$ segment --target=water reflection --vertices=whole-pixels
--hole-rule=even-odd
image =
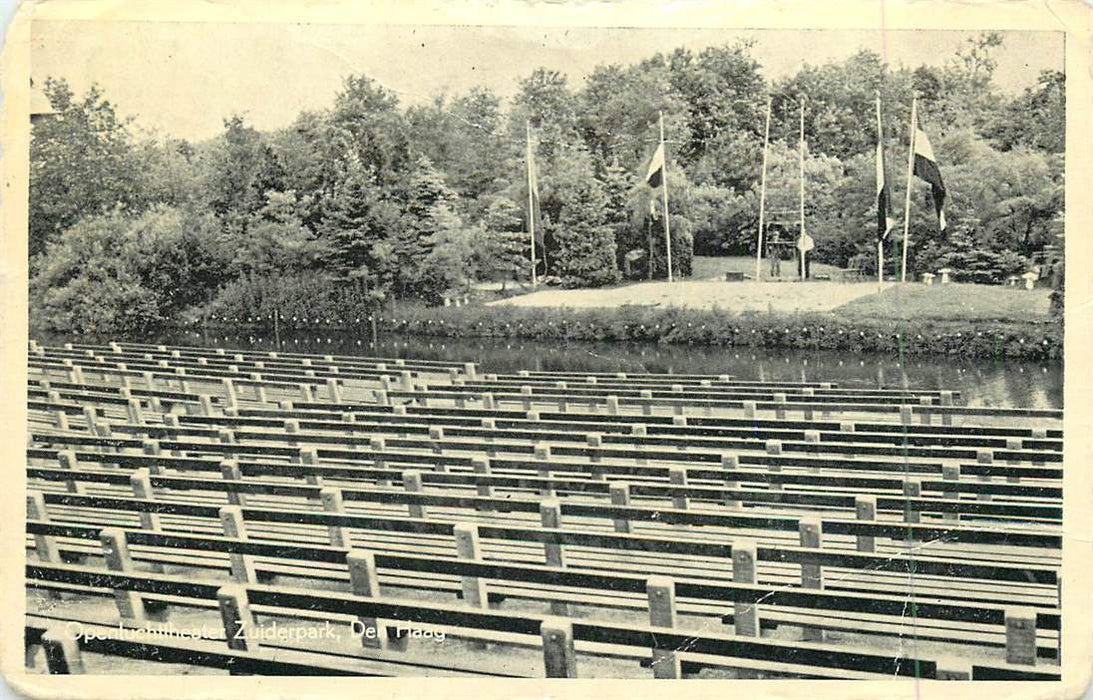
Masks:
[[[438,360],[478,362],[486,372],[513,372],[518,370],[611,372],[622,371],[729,374],[741,379],[768,381],[833,381],[848,387],[893,387],[960,390],[969,405],[1062,408],[1063,397],[1063,364],[941,357],[898,357],[874,354],[851,354],[825,351],[773,350],[625,343],[544,342],[486,338],[454,339],[407,335],[381,335],[374,349],[365,335],[341,332],[282,334],[278,340],[268,336],[204,331],[182,331],[142,341],[184,345],[351,355],[373,355]],[[117,339],[82,338],[41,338],[45,342],[106,342]]]

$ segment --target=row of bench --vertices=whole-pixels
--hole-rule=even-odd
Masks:
[[[483,377],[476,368],[430,365],[370,376],[379,361],[292,356],[282,382],[224,377],[214,350],[113,346],[65,348],[77,357],[31,351],[28,464],[28,588],[48,600],[27,618],[28,659],[44,648],[50,672],[80,672],[84,653],[187,663],[234,672],[382,675],[598,675],[604,664],[645,664],[655,677],[720,674],[847,678],[1057,678],[1060,651],[1061,433],[1052,415],[1037,416],[1034,427],[1016,425],[1012,413],[993,426],[915,424],[899,402],[900,422],[880,421],[871,409],[827,420],[790,420],[775,400],[770,419],[729,407],[673,401],[672,394],[713,390],[716,378],[691,376],[657,391],[661,377],[547,376]],[[331,648],[267,638],[279,622],[309,629],[331,622],[352,644]],[[459,653],[443,661],[398,633],[408,628],[449,634]],[[175,621],[219,612],[221,631],[195,639],[160,634]],[[547,407],[572,381],[606,401],[602,411]],[[103,596],[114,601],[123,628],[86,612]],[[916,660],[882,649],[911,633],[921,642]],[[107,357],[151,353],[153,369],[130,370]],[[90,644],[64,625],[74,621],[96,632]],[[267,362],[257,353],[232,353],[229,362]],[[512,400],[496,387],[528,385]],[[814,403],[813,411],[839,413],[839,404]]]

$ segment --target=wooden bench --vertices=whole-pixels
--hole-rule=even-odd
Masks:
[[[27,586],[64,611],[32,610],[27,622],[29,649],[45,648],[51,672],[79,671],[82,651],[140,658],[150,654],[236,672],[272,673],[268,659],[283,655],[298,672],[380,675],[487,675],[501,670],[486,651],[456,664],[408,653],[398,637],[346,651],[266,643],[257,620],[342,625],[361,619],[389,631],[400,622],[430,626],[472,645],[503,644],[523,660],[506,671],[520,675],[575,676],[585,655],[669,679],[706,671],[847,679],[910,672],[868,640],[914,635],[957,656],[914,660],[929,678],[1058,678],[1062,471],[1058,411],[979,409],[956,405],[953,393],[837,389],[832,384],[771,386],[706,375],[482,375],[474,365],[389,366],[369,359],[339,363],[331,356],[278,357],[151,346],[67,347],[57,353],[31,344]],[[176,608],[221,613],[230,646],[222,638],[164,642],[109,633],[90,647],[66,636],[60,624],[74,620],[105,627],[114,621],[86,616],[93,598],[114,598],[122,624],[135,627],[165,623]],[[763,632],[785,626],[800,628],[801,640],[765,638]],[[914,631],[905,614],[909,594],[917,605]],[[982,425],[950,425],[954,416],[978,418]],[[878,410],[899,415],[898,423],[869,417]],[[995,661],[968,663],[972,653]],[[562,410],[536,410],[564,400]],[[684,415],[684,408],[719,414]]]

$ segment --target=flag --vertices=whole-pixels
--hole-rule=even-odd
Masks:
[[[540,207],[537,180],[537,171],[532,143],[529,138],[526,149],[526,158],[528,173],[529,207],[527,214],[529,230],[534,230],[534,237],[539,250],[539,258],[543,259],[543,248],[544,242],[542,228],[540,224]]]
[[[891,199],[886,174],[883,145],[878,140],[876,152],[877,207],[877,235],[878,241],[885,241],[896,222],[891,213]]]
[[[658,144],[658,146],[650,162],[645,180],[650,187],[655,189],[659,187],[663,184],[664,178],[665,160],[664,143]]]
[[[943,208],[946,192],[932,147],[926,133],[916,127],[913,172],[917,176],[926,181],[931,185],[934,204],[939,221],[939,225],[942,232],[947,228]]]

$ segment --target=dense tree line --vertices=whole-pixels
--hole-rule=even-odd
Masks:
[[[875,264],[875,95],[881,94],[893,200],[903,203],[910,97],[917,93],[921,126],[930,133],[949,190],[947,235],[939,232],[925,183],[913,183],[909,259],[912,273],[947,266],[989,279],[1025,269],[1053,239],[1053,222],[1063,210],[1064,76],[1052,71],[1018,95],[1001,93],[992,77],[1001,36],[989,32],[970,41],[943,67],[892,68],[864,49],[840,62],[805,66],[794,75],[768,84],[748,42],[696,51],[680,49],[630,65],[600,65],[578,86],[546,67],[531,72],[508,103],[482,87],[404,109],[394,94],[365,76],[349,76],[326,110],[303,112],[285,129],[260,133],[240,115],[228,116],[220,136],[197,144],[145,133],[124,119],[96,87],[79,99],[62,80],[48,80],[43,88],[54,110],[32,126],[30,191],[30,247],[34,317],[43,324],[67,330],[139,330],[195,314],[304,314],[322,304],[365,312],[397,297],[436,303],[447,293],[478,280],[523,280],[529,276],[525,142],[530,131],[537,165],[540,204],[536,219],[544,244],[539,271],[570,287],[614,284],[624,275],[664,277],[666,261],[659,196],[641,182],[663,113],[668,142],[673,265],[678,276],[689,275],[691,255],[754,254],[764,113],[768,95],[772,105],[767,218],[796,218],[798,118],[804,111],[806,216],[817,260],[872,269]]]

